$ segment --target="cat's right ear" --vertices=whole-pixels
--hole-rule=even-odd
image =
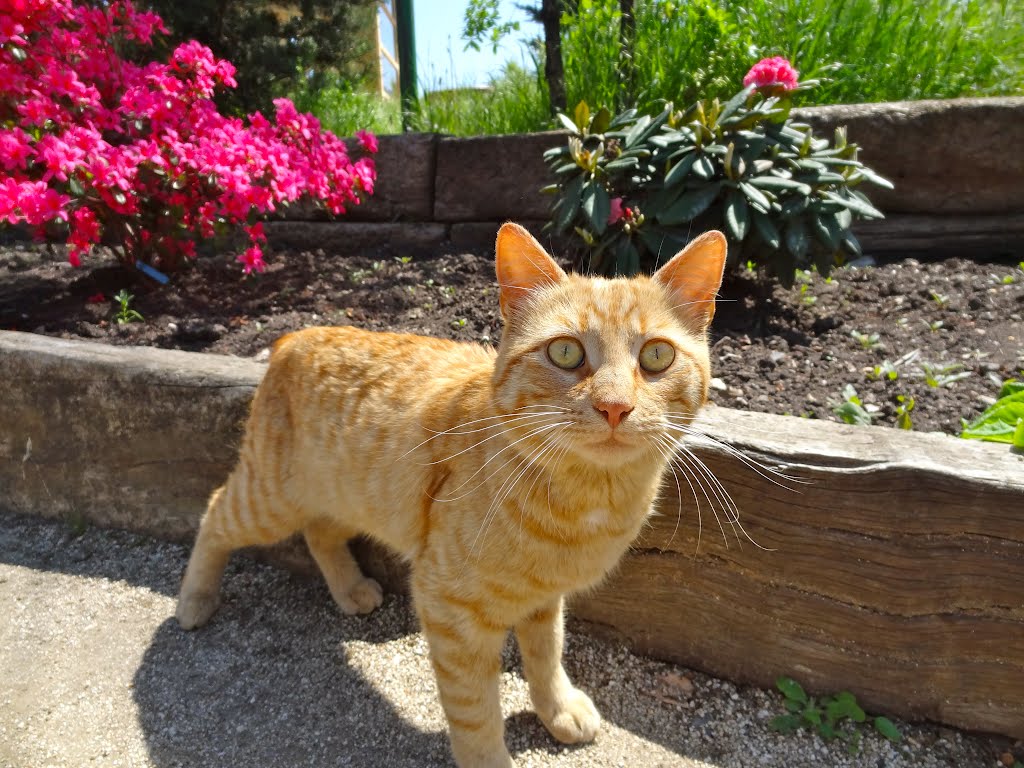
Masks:
[[[496,242],[496,270],[500,293],[500,307],[503,318],[508,319],[534,289],[564,281],[568,277],[529,232],[519,225],[507,222],[499,230]]]

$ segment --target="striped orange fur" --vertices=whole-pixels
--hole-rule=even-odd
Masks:
[[[651,277],[604,279],[565,274],[526,231],[510,222],[497,234],[496,265],[504,330],[498,351],[471,344],[349,328],[314,328],[287,335],[275,345],[267,373],[256,393],[236,469],[210,499],[182,585],[176,616],[186,630],[203,625],[217,609],[221,576],[231,551],[245,545],[268,544],[301,530],[338,606],[346,613],[367,613],[382,603],[381,587],[362,573],[346,547],[349,539],[365,532],[399,552],[410,562],[413,598],[430,650],[456,761],[463,768],[514,765],[504,744],[498,685],[501,651],[509,628],[516,633],[535,710],[554,737],[566,743],[593,740],[601,719],[587,695],[573,686],[561,666],[564,596],[596,585],[615,565],[650,513],[672,449],[668,420],[690,419],[705,401],[710,377],[706,337],[725,260],[725,239],[719,232],[704,233]]]

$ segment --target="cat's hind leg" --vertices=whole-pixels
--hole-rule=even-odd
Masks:
[[[347,615],[364,614],[371,612],[382,604],[383,592],[377,580],[364,576],[349,549],[348,542],[357,532],[331,521],[320,519],[307,524],[304,530],[304,536],[311,554],[322,572],[332,596],[342,612]]]
[[[176,611],[176,618],[183,629],[190,630],[204,625],[218,609],[221,577],[233,550],[247,546],[272,544],[289,536],[302,525],[300,519],[276,499],[268,498],[267,490],[257,474],[249,471],[243,460],[232,473],[225,485],[213,492],[202,520],[182,583]]]

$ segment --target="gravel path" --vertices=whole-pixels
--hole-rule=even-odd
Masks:
[[[234,558],[225,580],[225,607],[207,628],[186,635],[172,618],[175,593],[188,548],[127,533],[89,528],[77,535],[66,524],[0,513],[0,767],[23,768],[126,766],[201,768],[329,766],[452,766],[425,646],[405,598],[388,596],[383,607],[368,618],[340,617],[322,586],[241,557]],[[849,757],[841,743],[827,744],[805,733],[782,737],[767,730],[767,721],[782,710],[780,697],[632,655],[620,647],[569,631],[567,665],[571,676],[592,695],[607,721],[596,743],[576,749],[554,744],[530,712],[526,690],[511,643],[502,681],[509,744],[520,766],[673,767],[719,766],[911,768],[996,766],[1001,747],[995,741],[935,727],[900,725],[906,738],[899,747],[868,734],[858,755]]]

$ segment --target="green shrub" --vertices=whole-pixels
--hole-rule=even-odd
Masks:
[[[857,146],[847,142],[844,129],[837,130],[834,144],[814,136],[809,126],[788,119],[794,93],[816,86],[815,80],[796,85],[796,72],[785,62],[787,82],[751,81],[753,74],[785,60],[760,61],[745,78],[750,84],[726,102],[702,99],[680,112],[670,103],[659,115],[638,115],[632,109],[613,118],[606,108],[592,114],[584,102],[575,109],[575,120],[559,115],[570,135],[565,145],[549,149],[544,155],[558,181],[544,189],[557,195],[549,227],[558,234],[574,232],[585,248],[589,269],[604,274],[630,274],[653,268],[658,261],[672,255],[691,236],[711,228],[723,230],[730,240],[729,265],[751,261],[765,266],[787,286],[792,283],[795,270],[813,265],[824,275],[847,257],[860,255],[860,245],[849,228],[855,218],[882,218],[857,186],[866,181],[892,187],[857,160]]]

